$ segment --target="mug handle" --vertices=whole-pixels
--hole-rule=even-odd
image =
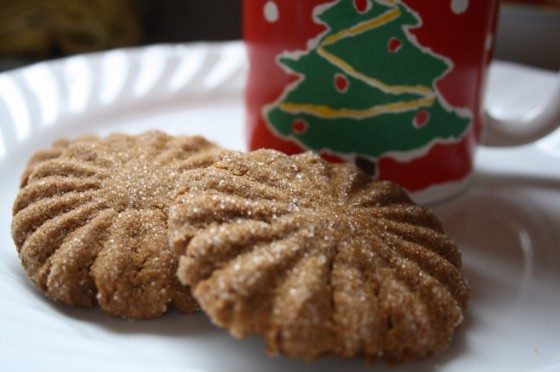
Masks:
[[[494,117],[485,109],[482,144],[489,146],[513,146],[531,143],[547,135],[560,126],[560,73],[552,96],[548,102],[544,102],[538,109],[526,116],[510,120],[501,119]]]

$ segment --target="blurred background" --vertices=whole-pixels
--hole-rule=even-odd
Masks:
[[[41,60],[56,58],[68,55],[127,46],[174,42],[235,40],[241,38],[241,0],[22,0],[0,0],[0,71],[10,69]],[[502,0],[495,56],[500,59],[556,70],[560,67],[560,0]]]

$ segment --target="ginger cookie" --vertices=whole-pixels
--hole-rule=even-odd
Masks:
[[[354,166],[329,164],[313,153],[289,156],[270,150],[261,150],[250,153],[224,152],[218,161],[206,168],[187,171],[180,179],[169,215],[170,246],[179,258],[178,276],[182,283],[190,286],[194,297],[213,322],[238,337],[256,333],[265,337],[270,354],[282,353],[288,356],[308,360],[323,356],[362,357],[368,360],[384,359],[395,362],[424,358],[442,350],[447,346],[455,329],[462,321],[469,298],[469,289],[461,272],[461,255],[454,243],[443,232],[441,224],[430,211],[414,204],[400,187],[390,183],[373,181]]]
[[[13,207],[12,235],[24,268],[31,279],[49,298],[75,306],[87,307],[98,304],[106,314],[134,318],[154,318],[164,313],[170,304],[185,312],[196,310],[196,303],[192,298],[188,288],[183,287],[176,278],[177,260],[169,250],[167,226],[168,212],[172,191],[180,174],[186,169],[202,166],[212,161],[218,147],[200,137],[172,137],[155,130],[136,136],[114,134],[104,138],[90,136],[71,141],[58,141],[52,148],[40,151],[31,159],[22,177],[21,186]]]

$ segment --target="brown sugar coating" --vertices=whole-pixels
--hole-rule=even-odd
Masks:
[[[177,261],[168,248],[167,227],[168,211],[172,191],[180,174],[186,169],[205,165],[215,157],[218,147],[200,137],[172,137],[159,132],[154,131],[135,136],[114,134],[104,138],[90,136],[71,141],[58,141],[52,148],[38,152],[30,161],[22,177],[22,188],[18,194],[13,207],[12,235],[23,265],[32,281],[51,298],[75,306],[93,306],[97,304],[108,314],[133,318],[151,318],[162,315],[170,303],[185,312],[194,311],[197,306],[188,289],[181,285],[175,276]]]
[[[30,175],[33,171],[37,165],[45,161],[59,157],[65,149],[69,142],[69,141],[63,139],[55,142],[50,148],[41,150],[35,153],[30,159],[27,164],[26,168],[23,173],[20,180],[20,187],[24,187],[27,183]]]
[[[454,243],[444,234],[440,223],[431,212],[412,203],[404,191],[391,183],[373,181],[352,165],[332,165],[309,153],[289,157],[269,149],[250,153],[223,153],[218,161],[207,168],[190,170],[180,178],[174,203],[169,212],[170,245],[179,258],[178,276],[183,284],[190,285],[195,298],[214,323],[229,330],[236,337],[259,333],[265,337],[269,351],[307,360],[328,355],[347,357],[361,356],[369,360],[383,358],[395,362],[423,358],[443,350],[449,342],[454,330],[462,321],[469,297],[469,289],[461,273],[461,255]]]

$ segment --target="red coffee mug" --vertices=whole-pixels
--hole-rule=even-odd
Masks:
[[[244,0],[244,35],[248,48],[250,67],[246,93],[247,132],[250,149],[274,148],[290,154],[312,149],[328,160],[354,162],[366,172],[379,179],[391,180],[405,187],[418,202],[430,202],[451,196],[465,186],[472,171],[474,148],[480,142],[483,117],[483,92],[493,45],[498,4],[496,0]],[[559,104],[548,107],[547,114],[523,128],[489,119],[493,141],[512,144],[534,140],[560,123]]]

